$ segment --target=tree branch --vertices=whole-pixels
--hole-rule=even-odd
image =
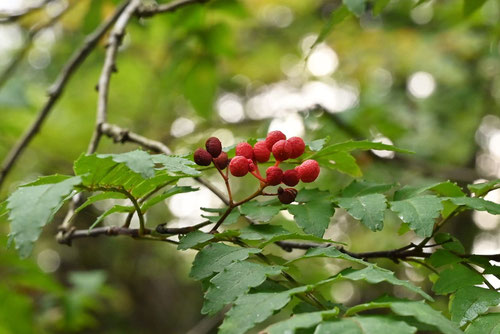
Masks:
[[[87,36],[82,46],[76,51],[73,54],[69,60],[62,69],[53,84],[49,89],[48,96],[48,100],[39,112],[36,118],[29,128],[25,132],[8,154],[3,161],[0,172],[0,186],[1,186],[12,167],[23,151],[29,144],[32,139],[38,132],[41,126],[55,104],[62,94],[65,87],[69,79],[95,47],[100,39],[117,19],[125,8],[129,1],[127,1],[118,7],[112,16],[98,27],[94,32]]]
[[[99,142],[102,135],[101,128],[102,124],[107,121],[107,110],[109,86],[112,73],[117,71],[116,66],[116,57],[118,49],[122,42],[126,27],[133,14],[141,4],[141,0],[131,0],[118,18],[112,30],[108,39],[106,54],[101,74],[98,83],[98,98],[96,122],[95,129],[87,151],[88,153],[92,153],[96,151]]]
[[[154,15],[163,13],[172,12],[187,5],[194,4],[202,4],[207,2],[211,0],[177,0],[164,4],[145,6],[141,7],[137,10],[136,15],[140,17],[150,17]]]

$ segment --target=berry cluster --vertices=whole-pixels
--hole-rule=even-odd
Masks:
[[[299,137],[292,137],[288,139],[281,131],[272,131],[267,136],[265,140],[257,142],[253,147],[248,143],[244,142],[237,145],[235,157],[229,160],[227,154],[222,151],[222,146],[220,140],[214,137],[209,138],[206,142],[206,150],[201,148],[197,149],[194,154],[194,160],[198,165],[207,166],[213,162],[216,167],[220,171],[224,169],[229,165],[229,170],[232,175],[238,177],[242,177],[249,173],[261,181],[261,189],[269,185],[274,186],[278,185],[282,183],[290,187],[293,187],[301,181],[306,183],[313,182],[318,176],[320,171],[319,164],[314,160],[307,160],[295,168],[284,171],[279,167],[280,163],[288,159],[294,159],[299,157],[305,152],[305,142]],[[284,189],[280,187],[277,194],[276,194],[282,203],[288,204],[294,201],[297,194],[297,190],[293,188],[289,188]],[[275,165],[267,168],[265,178],[262,177],[257,165],[269,161],[272,152],[276,161]]]

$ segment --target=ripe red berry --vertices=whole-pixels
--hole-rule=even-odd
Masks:
[[[252,172],[256,170],[256,167],[252,159],[247,159],[249,166],[249,171]]]
[[[282,182],[286,185],[292,187],[296,185],[297,185],[300,180],[298,172],[294,169],[289,169],[291,170],[286,170],[283,175],[283,180]]]
[[[194,160],[197,165],[204,166],[208,166],[211,164],[212,160],[212,155],[207,151],[201,148],[198,148],[194,153]]]
[[[239,143],[236,147],[236,156],[242,156],[248,159],[253,159],[254,155],[254,153],[253,149],[251,145],[245,142],[241,143]]]
[[[292,137],[287,140],[291,145],[292,149],[291,155],[290,153],[290,158],[294,159],[299,157],[304,153],[305,149],[305,144],[302,138],[298,137]]]
[[[266,171],[266,182],[270,185],[277,185],[281,183],[282,181],[283,176],[283,172],[280,167],[270,166]]]
[[[292,203],[295,199],[297,195],[297,190],[293,188],[289,188],[283,189],[280,187],[278,190],[278,198],[282,204],[288,204]]]
[[[229,161],[228,156],[226,152],[221,152],[218,157],[214,158],[213,159],[214,164],[220,169],[222,170],[226,168],[229,163]]]
[[[269,132],[265,140],[266,145],[269,151],[271,151],[274,144],[280,140],[285,140],[286,138],[286,136],[280,131],[273,131]]]
[[[270,157],[270,151],[267,147],[267,145],[265,141],[260,141],[255,144],[253,149],[254,151],[254,155],[257,162],[259,162],[263,163],[268,161]]]
[[[245,157],[241,156],[237,156],[233,158],[232,158],[229,164],[229,168],[232,175],[237,177],[241,177],[246,175],[248,173],[249,169],[249,165],[248,161]]]
[[[222,150],[222,145],[219,139],[215,137],[211,137],[207,139],[205,144],[206,148],[207,151],[215,158],[219,156]]]
[[[317,178],[320,172],[320,168],[318,162],[314,160],[305,160],[301,165],[296,168],[298,172],[300,180],[303,182],[307,183],[312,182]]]
[[[274,144],[272,148],[272,152],[274,156],[277,161],[282,161],[287,160],[292,152],[292,145],[286,140],[280,140]]]

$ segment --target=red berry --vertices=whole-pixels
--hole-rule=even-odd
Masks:
[[[253,149],[254,151],[254,155],[257,162],[259,162],[263,163],[268,161],[270,157],[270,151],[267,147],[267,145],[265,141],[260,141],[255,144]]]
[[[292,187],[296,185],[297,185],[300,180],[298,172],[294,169],[290,169],[292,170],[286,170],[283,175],[283,183],[287,185],[288,186]]]
[[[229,167],[230,171],[233,176],[240,177],[244,176],[248,173],[249,169],[249,166],[248,161],[245,157],[241,156],[237,156],[233,158],[232,158],[230,162]]]
[[[304,153],[305,149],[305,144],[302,138],[298,137],[292,137],[287,141],[291,144],[292,148],[292,153],[290,154],[290,158],[294,159],[299,157]]]
[[[272,152],[274,156],[277,161],[283,161],[289,158],[291,153],[292,153],[292,145],[286,140],[280,140],[274,144],[272,148]]]
[[[229,163],[229,161],[228,156],[226,152],[221,152],[217,158],[213,158],[213,161],[216,166],[220,169],[222,170],[226,168]]]
[[[197,165],[204,166],[208,166],[211,164],[212,160],[212,155],[207,151],[201,148],[198,148],[194,153],[194,160]]]
[[[239,143],[236,147],[236,156],[242,156],[248,159],[253,159],[254,155],[253,149],[251,145],[245,142],[241,143]]]
[[[299,166],[298,166],[297,170],[301,181],[307,183],[313,182],[318,176],[320,172],[320,168],[318,162],[314,160],[306,160]]]
[[[288,204],[292,203],[295,199],[297,195],[297,190],[293,188],[287,188],[283,190],[280,186],[280,189],[282,189],[282,191],[278,191],[278,198],[282,204]]]
[[[222,149],[222,145],[219,139],[215,137],[211,137],[207,139],[205,144],[206,148],[206,149],[214,158],[218,157],[221,153]]]
[[[270,185],[277,185],[281,183],[282,181],[283,176],[283,172],[280,167],[270,166],[266,171],[266,182]]]
[[[280,140],[285,140],[286,138],[286,136],[280,131],[273,131],[269,132],[265,140],[266,145],[269,151],[271,151],[274,144]]]
[[[249,166],[249,171],[252,172],[256,170],[256,167],[252,159],[247,159]]]

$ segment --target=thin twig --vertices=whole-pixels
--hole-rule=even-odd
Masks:
[[[119,143],[130,142],[137,144],[145,148],[158,153],[171,154],[171,150],[167,146],[160,142],[152,140],[130,131],[113,124],[103,123],[101,126],[101,130],[102,134],[112,138],[115,143]]]
[[[0,187],[9,172],[20,155],[40,129],[41,126],[55,104],[62,94],[65,87],[68,81],[81,64],[96,46],[98,42],[120,15],[128,2],[127,1],[118,7],[112,16],[98,27],[94,32],[87,36],[82,46],[77,50],[73,54],[64,66],[48,92],[48,100],[39,112],[35,120],[18,141],[5,158],[2,163],[0,174]]]
[[[101,126],[107,121],[108,99],[109,86],[112,73],[116,71],[116,57],[118,49],[122,42],[126,27],[129,21],[142,2],[139,0],[131,0],[126,7],[117,20],[108,38],[106,54],[101,74],[98,83],[98,101],[97,108],[96,125],[87,152],[93,154],[96,150],[102,134]]]
[[[164,4],[145,6],[141,7],[137,10],[136,15],[140,17],[150,17],[157,14],[165,13],[169,12],[173,12],[187,5],[196,4],[202,4],[207,2],[210,0],[177,0],[179,1],[174,1]]]

